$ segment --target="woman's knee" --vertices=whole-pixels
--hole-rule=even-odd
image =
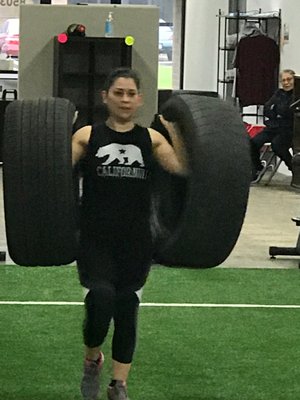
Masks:
[[[111,283],[107,282],[102,282],[97,285],[97,286],[90,290],[86,298],[87,299],[89,295],[93,302],[96,306],[98,305],[113,304],[116,298],[116,292],[115,288]]]
[[[114,287],[109,284],[103,284],[94,288],[88,292],[85,299],[86,317],[83,324],[84,343],[89,347],[93,347],[100,346],[103,342],[108,332],[111,320],[113,316],[116,295]]]
[[[292,141],[287,138],[283,138],[277,137],[271,142],[273,152],[278,155],[284,154],[289,151],[289,150],[292,145]]]

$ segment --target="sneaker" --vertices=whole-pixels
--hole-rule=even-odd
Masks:
[[[108,400],[129,400],[127,393],[126,387],[123,383],[122,381],[117,380],[114,386],[108,386],[107,392],[108,398]]]
[[[100,374],[104,361],[104,357],[103,353],[100,353],[99,360],[95,361],[85,359],[84,364],[84,368],[83,375],[81,383],[81,392],[84,400],[97,400],[98,395],[100,390]]]
[[[260,170],[258,171],[257,171],[253,174],[251,183],[258,183],[262,177],[262,171]]]

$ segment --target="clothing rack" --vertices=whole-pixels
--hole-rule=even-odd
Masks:
[[[251,110],[247,109],[241,105],[239,99],[236,94],[235,88],[236,82],[236,71],[234,68],[234,62],[236,55],[237,47],[240,40],[243,36],[243,28],[248,24],[259,29],[267,36],[275,40],[276,44],[280,45],[281,29],[281,10],[264,12],[260,9],[252,11],[243,12],[237,11],[226,14],[219,8],[218,19],[218,45],[217,68],[217,91],[220,97],[230,101],[239,108],[243,117],[255,117],[255,123],[261,123],[263,114],[263,104],[251,104]],[[278,76],[276,86],[278,87]],[[273,28],[273,33],[271,32]]]

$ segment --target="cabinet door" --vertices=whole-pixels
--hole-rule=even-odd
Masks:
[[[105,119],[105,109],[101,99],[101,93],[106,77],[112,69],[122,66],[131,66],[131,47],[126,45],[124,38],[88,38],[70,37],[66,43],[59,43],[55,37],[54,52],[54,82],[53,95],[57,97],[65,97],[74,103],[79,113],[76,128],[88,124],[99,122]]]
[[[92,69],[93,67],[93,81],[90,94],[92,95],[91,101],[93,104],[93,111],[91,116],[90,114],[90,119],[94,122],[98,122],[103,121],[106,117],[105,107],[102,102],[101,92],[103,89],[104,83],[108,74],[115,68],[122,66],[131,66],[131,46],[126,46],[124,38],[100,38],[93,43],[93,48],[91,49],[93,61]]]

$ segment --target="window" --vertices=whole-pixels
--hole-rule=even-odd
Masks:
[[[158,6],[160,10],[159,31],[159,37],[158,44],[159,56],[158,63],[159,61],[158,76],[158,89],[171,89],[173,86],[172,82],[173,68],[173,8],[174,0],[143,0],[122,0],[122,4],[149,5],[154,5]]]
[[[158,74],[158,89],[171,89],[173,86],[172,82],[173,68],[173,14],[174,0],[122,0],[120,4],[143,5],[152,5],[159,7],[160,11],[159,30],[159,38],[158,43],[159,57],[158,61],[159,65]],[[98,4],[109,4],[112,2],[108,0],[83,0],[82,2]],[[68,0],[68,4],[77,4],[80,0]]]
[[[0,26],[0,53],[5,55],[9,57],[18,58],[19,52],[19,18],[10,18],[3,21]]]

